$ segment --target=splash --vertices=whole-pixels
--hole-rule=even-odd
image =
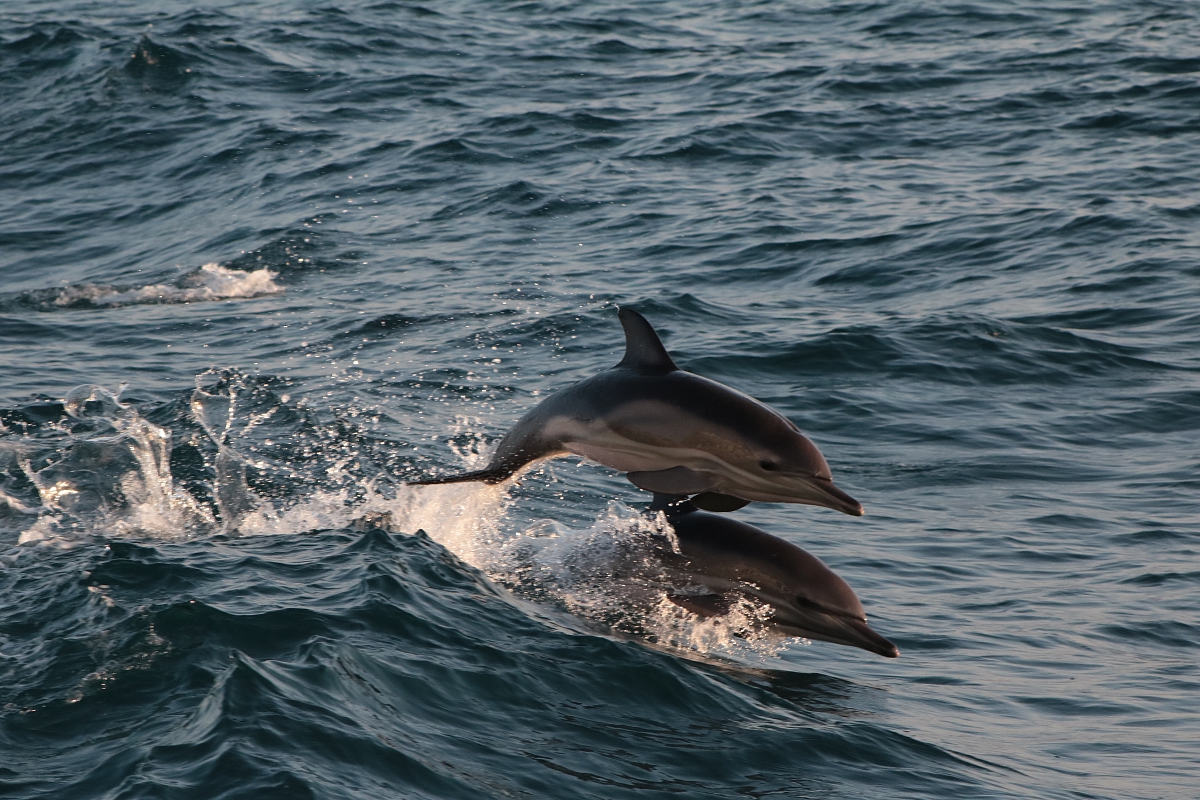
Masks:
[[[749,657],[756,660],[774,656],[786,645],[781,637],[769,633],[764,624],[771,610],[746,598],[739,599],[728,613],[705,620],[673,603],[668,596],[705,590],[695,579],[668,569],[663,556],[679,552],[673,529],[662,514],[651,516],[613,501],[592,525],[580,531],[547,519],[517,532],[495,549],[485,571],[517,594],[536,600],[554,602],[576,615],[620,633],[633,635],[664,647],[739,660]]]
[[[515,513],[510,484],[471,483],[408,487],[374,467],[360,431],[347,429],[347,415],[339,415],[336,424],[321,426],[285,393],[276,394],[267,381],[220,369],[198,374],[194,389],[173,407],[178,417],[162,426],[151,422],[117,394],[95,385],[78,386],[63,399],[61,416],[18,443],[0,435],[0,458],[5,454],[26,482],[0,484],[0,501],[10,512],[0,523],[22,527],[18,543],[50,542],[66,546],[92,536],[168,539],[214,536],[300,535],[325,530],[380,528],[407,535],[422,531],[463,561],[518,597],[570,613],[590,629],[635,636],[656,645],[706,656],[759,660],[775,655],[784,645],[762,625],[768,610],[744,599],[722,616],[703,620],[668,599],[703,587],[667,567],[664,555],[679,551],[664,515],[652,516],[614,501],[590,524],[579,530],[554,520],[522,520]],[[488,461],[488,448],[477,433],[479,422],[463,417],[454,426],[452,441],[462,467],[469,469]],[[382,442],[381,449],[396,450],[393,442]]]
[[[173,538],[213,535],[300,534],[316,530],[361,527],[373,520],[405,534],[423,529],[469,564],[483,568],[497,543],[509,500],[506,488],[475,485],[447,486],[424,492],[395,483],[386,473],[368,477],[367,457],[359,442],[361,432],[344,431],[349,422],[341,415],[332,431],[304,415],[288,394],[276,395],[261,381],[232,371],[215,369],[200,374],[174,427],[184,433],[179,442],[168,428],[150,422],[116,393],[92,384],[73,389],[60,404],[61,412],[47,423],[24,431],[0,429],[0,465],[9,475],[0,477],[0,505],[7,513],[1,522],[23,526],[17,543],[52,541],[64,544],[91,535]],[[468,464],[487,460],[486,450],[465,419],[458,425],[460,457]],[[265,458],[262,450],[278,444],[272,438],[288,442],[288,448]],[[172,474],[172,454],[181,465],[191,461],[190,474]],[[269,485],[286,489],[262,495]]]
[[[215,478],[213,482],[213,493],[218,515],[226,532],[236,529],[240,520],[258,504],[247,483],[246,461],[229,443],[229,436],[235,422],[237,389],[227,383],[222,391],[206,391],[201,385],[205,373],[197,377],[197,386],[192,395],[190,405],[192,414],[218,449],[214,462]]]
[[[63,418],[53,427],[60,435],[51,439],[58,445],[51,453],[39,452],[5,443],[5,448],[36,492],[41,505],[25,504],[5,493],[2,499],[19,514],[36,515],[36,521],[19,535],[18,543],[53,540],[66,544],[99,517],[108,517],[113,533],[121,534],[138,531],[175,536],[212,525],[211,513],[173,482],[170,469],[171,433],[151,423],[102,386],[84,385],[72,390],[63,401]]]
[[[50,420],[18,430],[0,430],[0,466],[7,467],[0,483],[0,499],[10,518],[35,520],[20,532],[17,543],[52,542],[66,546],[91,535],[169,539],[236,532],[241,519],[262,505],[247,483],[247,468],[255,463],[236,450],[230,439],[240,412],[238,381],[206,381],[213,373],[201,373],[183,421],[199,427],[209,439],[207,443],[195,434],[176,444],[172,431],[147,419],[117,394],[93,384],[76,387],[60,403],[61,414],[44,413]],[[193,465],[191,480],[180,480],[172,471],[172,457],[187,454],[200,465]],[[278,409],[278,403],[267,413],[246,412],[250,422],[238,420],[241,433],[256,426]],[[204,457],[204,446],[215,451]]]

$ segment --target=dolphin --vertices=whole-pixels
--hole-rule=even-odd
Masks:
[[[740,595],[766,604],[771,612],[765,624],[778,633],[858,647],[891,659],[900,655],[897,647],[868,626],[864,609],[851,587],[817,558],[797,546],[746,523],[728,517],[700,511],[685,497],[656,494],[648,513],[662,512],[675,532],[677,547],[662,553],[668,579],[695,586],[696,581],[707,591],[702,594],[668,594],[670,601],[701,616],[712,617],[727,613]]]
[[[734,510],[751,501],[798,503],[823,506],[857,516],[864,514],[862,505],[833,484],[829,466],[817,447],[786,417],[755,399],[722,384],[677,368],[646,318],[629,308],[618,311],[627,341],[624,359],[614,367],[552,394],[524,415],[502,439],[488,465],[482,470],[409,482],[418,485],[472,481],[501,482],[538,460],[573,453],[625,473],[630,481],[643,490],[674,495],[697,495],[693,503],[712,512]]]

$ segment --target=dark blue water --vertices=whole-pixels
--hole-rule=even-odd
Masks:
[[[243,2],[126,4],[17,0],[0,8],[0,795],[16,798],[631,798],[635,797],[1192,798],[1200,781],[1200,479],[1200,10],[1192,3],[573,3]],[[511,423],[542,397],[621,358],[618,303],[644,312],[682,367],[735,386],[783,410],[822,447],[839,484],[868,508],[860,520],[813,507],[754,504],[735,514],[818,554],[859,592],[874,627],[900,646],[898,661],[820,642],[764,637],[735,618],[702,623],[669,603],[633,603],[646,497],[609,469],[565,459],[545,464],[517,486],[404,487],[403,480],[478,464]]]

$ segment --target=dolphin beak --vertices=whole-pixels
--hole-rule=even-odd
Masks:
[[[821,506],[854,516],[862,516],[864,512],[863,505],[835,486],[830,479],[797,472],[789,473],[777,472],[771,474],[772,478],[770,483],[732,485],[719,482],[713,491],[749,501],[770,502],[787,502]]]
[[[846,621],[843,630],[849,634],[846,639],[840,643],[858,647],[888,658],[895,658],[899,656],[899,650],[894,644],[873,630],[865,622],[855,621]]]
[[[899,657],[899,650],[894,644],[873,630],[863,621],[829,614],[815,609],[801,608],[798,616],[803,619],[775,620],[777,626],[786,632],[812,639],[861,648],[885,657],[894,658]],[[796,616],[793,610],[787,617]]]
[[[811,479],[811,485],[817,489],[827,507],[834,509],[853,516],[861,516],[865,513],[862,505],[853,498],[835,486],[830,479],[818,478]]]

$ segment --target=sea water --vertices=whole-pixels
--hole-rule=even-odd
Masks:
[[[0,788],[8,798],[1193,798],[1200,780],[1200,480],[1200,8],[1189,2],[443,2],[368,0],[114,3],[11,0],[0,6]],[[873,627],[900,647],[896,661],[848,647],[763,635],[752,604],[706,622],[669,603],[650,557],[663,523],[642,513],[649,498],[609,469],[567,458],[536,466],[519,484],[406,487],[405,480],[480,466],[508,426],[542,398],[621,359],[620,304],[646,314],[681,367],[734,386],[783,411],[823,449],[838,484],[867,507],[862,519],[808,506],[755,503],[734,514],[820,556],[858,591]]]

